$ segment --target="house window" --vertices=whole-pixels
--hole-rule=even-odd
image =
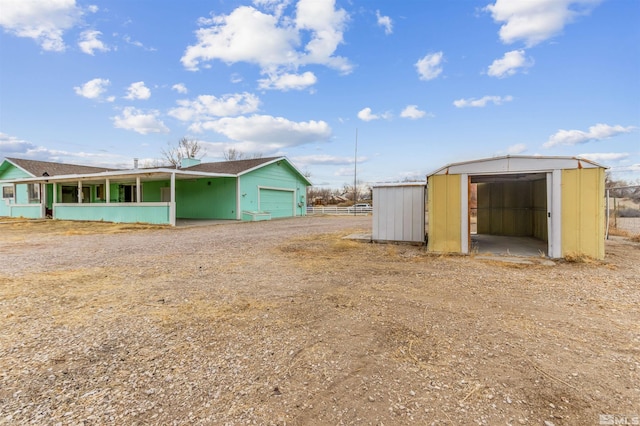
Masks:
[[[14,198],[14,187],[12,186],[3,186],[2,189],[2,198],[5,199],[9,199]]]
[[[28,184],[28,192],[29,200],[30,202],[35,201],[40,201],[40,184]]]

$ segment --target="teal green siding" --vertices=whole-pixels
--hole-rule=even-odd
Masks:
[[[284,161],[282,161],[257,169],[240,177],[241,205],[241,211],[267,211],[270,207],[276,210],[271,212],[272,217],[289,217],[294,215],[298,216],[306,214],[306,183],[300,175]],[[293,190],[293,195],[288,191],[281,191],[276,194],[276,189]],[[261,198],[260,187],[266,196]]]
[[[9,216],[31,218],[40,218],[42,215],[42,209],[39,202],[34,202],[30,204],[27,184],[17,184],[14,189],[14,198],[8,199],[0,199],[0,216]],[[29,174],[5,160],[0,165],[0,181],[28,178],[33,176]],[[0,192],[2,186],[9,185],[0,183]]]
[[[28,184],[17,184],[15,190],[15,196],[16,204],[29,204]]]
[[[56,205],[54,209],[54,215],[55,219],[68,220],[107,221],[121,223],[135,223],[170,224],[168,203],[159,203],[151,205],[143,203],[118,203],[116,204],[89,204],[67,205]]]
[[[206,178],[208,179],[186,180],[180,180],[176,181],[176,218],[202,219],[236,219],[236,178]]]
[[[146,182],[142,183],[143,194],[142,195],[144,202],[158,202],[162,201],[161,196],[161,188],[166,187],[170,187],[170,180],[164,181],[154,181]]]
[[[13,197],[11,198],[0,198],[0,216],[10,216],[10,205],[14,202],[14,198]],[[13,189],[13,184],[0,184],[0,197],[2,197],[3,190],[1,189],[5,186],[12,187]],[[14,189],[14,197],[15,195],[15,187]]]
[[[9,209],[9,214],[6,216],[17,217],[22,217],[31,219],[42,218],[42,208],[40,204],[30,204],[28,205],[11,205]]]
[[[0,166],[0,181],[7,180],[25,178],[34,177],[21,169],[15,166],[7,161],[4,161]]]

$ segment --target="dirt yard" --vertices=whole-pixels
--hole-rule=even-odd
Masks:
[[[147,424],[372,425],[424,424],[443,425],[597,425],[623,418],[631,424],[640,414],[640,244],[620,238],[608,241],[606,261],[557,262],[554,266],[515,264],[473,257],[429,255],[423,247],[362,243],[342,238],[349,234],[371,231],[371,217],[311,217],[177,229],[90,223],[8,221],[0,225],[0,424],[119,425]]]

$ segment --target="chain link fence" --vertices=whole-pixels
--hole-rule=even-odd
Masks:
[[[608,217],[608,229],[607,235],[616,234],[631,236],[640,236],[640,185],[631,185],[629,186],[614,187],[606,189],[606,202]]]

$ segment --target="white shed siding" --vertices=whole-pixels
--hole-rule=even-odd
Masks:
[[[373,210],[372,240],[379,241],[418,242],[422,244],[425,240],[425,183],[399,185],[377,186],[373,187],[373,198],[374,202]]]

